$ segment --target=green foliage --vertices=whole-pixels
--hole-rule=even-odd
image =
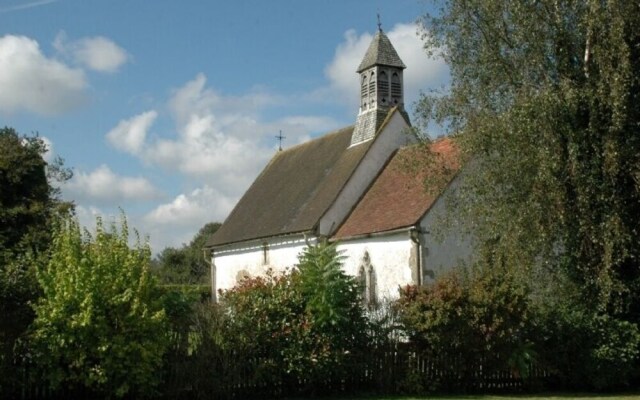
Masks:
[[[159,373],[166,344],[166,316],[155,296],[154,282],[149,273],[150,248],[138,240],[134,248],[129,248],[129,235],[126,221],[123,216],[120,227],[113,223],[108,230],[98,218],[95,237],[86,232],[82,233],[77,220],[69,218],[60,221],[54,232],[50,259],[38,269],[37,277],[44,294],[35,307],[36,317],[33,326],[30,344],[36,355],[35,362],[43,371],[44,377],[53,388],[66,387],[82,387],[110,396],[121,397],[128,394],[140,396],[151,395],[161,377]]]
[[[299,257],[298,270],[300,274],[300,288],[303,296],[306,300],[306,312],[320,329],[330,329],[334,327],[348,326],[348,322],[353,318],[362,318],[360,309],[356,306],[359,300],[358,283],[351,277],[346,275],[342,269],[342,258],[337,251],[337,243],[328,244],[324,243],[316,246],[308,246]]]
[[[56,192],[47,179],[47,164],[43,158],[46,151],[45,143],[39,137],[23,137],[10,128],[1,128],[0,133],[0,299],[0,311],[3,315],[7,313],[30,314],[25,304],[36,297],[34,270],[28,270],[29,263],[25,261],[27,257],[34,257],[46,250],[50,241],[49,227],[56,203]]]
[[[176,284],[170,284],[166,285],[158,285],[156,289],[161,297],[182,296],[186,297],[191,302],[203,302],[211,299],[211,287],[207,285]]]
[[[223,292],[220,301],[231,317],[231,335],[243,354],[252,353],[265,359],[260,369],[252,372],[256,380],[277,380],[288,374],[295,374],[299,370],[305,371],[299,364],[307,358],[312,358],[307,354],[296,354],[295,347],[304,346],[303,341],[309,329],[309,324],[305,312],[305,304],[300,292],[294,289],[296,274],[276,277],[271,275],[264,278],[247,278],[233,289]]]
[[[539,321],[537,331],[541,360],[557,378],[561,385],[572,388],[587,390],[619,389],[627,386],[637,373],[637,363],[639,354],[640,334],[637,325],[605,315],[600,315],[577,306],[565,307],[544,310],[537,318]]]
[[[163,285],[155,288],[155,297],[159,298],[167,318],[168,351],[166,363],[175,363],[179,358],[192,353],[194,348],[193,323],[194,314],[196,309],[199,305],[210,301],[211,293],[211,287],[204,285]]]
[[[204,247],[209,237],[218,230],[221,224],[216,222],[212,222],[204,225],[194,237],[188,245],[184,245],[180,248],[167,247],[159,254],[153,262],[154,268],[154,274],[157,275],[162,282],[168,284],[208,284],[210,277],[209,263],[205,260]]]
[[[65,181],[71,177],[71,171],[62,167],[62,160],[58,159],[49,165],[43,158],[47,150],[44,142],[38,137],[21,136],[12,128],[1,128],[0,133],[0,194],[0,265],[4,264],[8,255],[19,253],[29,250],[36,252],[47,248],[50,238],[50,232],[46,228],[50,223],[54,212],[58,209],[69,207],[58,200],[59,190],[53,186],[49,180]]]
[[[285,275],[246,279],[233,289],[222,293],[221,302],[231,317],[234,343],[265,359],[261,369],[255,372],[256,379],[270,379],[294,382],[307,382],[309,386],[317,389],[320,384],[342,374],[352,374],[359,357],[365,351],[368,341],[368,326],[358,295],[357,284],[353,278],[345,275],[341,270],[340,258],[334,245],[321,244],[307,247],[300,256],[297,270]]]
[[[241,392],[235,384],[249,385],[258,382],[250,365],[255,364],[256,354],[244,344],[235,340],[235,331],[229,315],[219,304],[204,302],[191,303],[191,310],[188,316],[188,347],[171,348],[167,358],[167,372],[171,378],[166,381],[162,389],[165,398],[192,398],[197,399],[228,398],[234,387],[236,393]],[[189,394],[185,397],[185,390],[189,390]]]
[[[0,374],[3,378],[0,382],[0,393],[18,377],[14,362],[16,356],[14,349],[17,340],[24,334],[34,315],[29,303],[39,297],[39,290],[31,260],[45,257],[51,238],[50,233],[51,221],[55,214],[67,210],[70,206],[58,200],[58,190],[52,185],[53,181],[64,181],[70,178],[70,171],[64,168],[60,158],[49,164],[43,159],[47,148],[40,137],[27,137],[19,135],[14,129],[4,127],[0,129],[0,316]]]
[[[421,287],[408,287],[403,289],[397,304],[402,322],[411,341],[437,364],[443,372],[440,382],[427,382],[424,387],[457,387],[461,384],[474,385],[473,379],[477,379],[477,368],[481,363],[483,374],[487,375],[494,371],[512,370],[523,377],[527,376],[535,355],[526,326],[531,321],[526,287],[519,282],[507,267],[497,268],[479,267],[469,273],[459,269],[438,278],[432,285]]]
[[[459,147],[473,161],[465,172],[465,184],[458,192],[456,213],[474,229],[480,245],[501,253],[524,268],[560,271],[570,277],[580,291],[581,301],[602,312],[637,321],[640,308],[639,278],[640,242],[637,238],[640,226],[640,6],[638,2],[613,0],[565,1],[545,0],[530,2],[515,0],[447,0],[438,14],[423,18],[425,47],[429,52],[441,54],[451,67],[452,83],[447,93],[434,93],[423,98],[417,110],[423,125],[433,121],[444,124],[454,133],[465,132],[456,137]]]

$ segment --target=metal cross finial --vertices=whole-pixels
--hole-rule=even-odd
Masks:
[[[381,23],[380,14],[378,11],[377,15],[377,19],[378,23],[377,21],[378,29],[381,33],[382,32]]]
[[[282,135],[282,131],[280,129],[279,134],[280,135],[275,136],[279,141],[279,151],[282,151],[282,140],[286,138],[286,137]]]

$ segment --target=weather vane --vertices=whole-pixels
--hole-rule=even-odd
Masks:
[[[382,30],[381,25],[381,21],[380,14],[378,11],[377,16],[377,23],[379,31],[381,32]]]
[[[282,142],[286,137],[282,135],[282,131],[280,129],[279,134],[280,135],[275,136],[279,141],[279,151],[282,151]]]

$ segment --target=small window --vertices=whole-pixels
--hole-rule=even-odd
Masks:
[[[266,242],[264,242],[262,246],[262,261],[263,265],[268,265],[269,263],[269,250],[268,243]]]

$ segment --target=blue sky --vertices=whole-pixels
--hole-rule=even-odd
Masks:
[[[222,221],[277,149],[276,135],[282,129],[285,147],[292,146],[334,129],[354,123],[357,114],[358,79],[355,71],[376,29],[376,12],[381,13],[382,25],[407,67],[405,74],[406,103],[410,111],[421,90],[440,87],[448,80],[448,69],[441,60],[430,59],[422,52],[415,21],[428,5],[418,0],[319,1],[283,0],[226,1],[58,0],[0,0],[0,125],[13,127],[23,134],[38,132],[50,146],[50,157],[59,154],[74,171],[74,178],[62,187],[64,199],[74,200],[81,222],[91,225],[95,215],[114,216],[123,208],[133,226],[149,237],[154,251],[188,242],[205,222]]]

